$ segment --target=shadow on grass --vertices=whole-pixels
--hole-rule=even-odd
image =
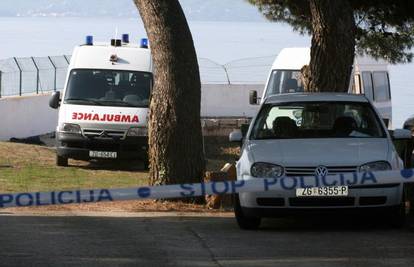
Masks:
[[[145,169],[143,161],[135,160],[93,160],[89,161],[85,161],[80,164],[77,160],[74,165],[70,160],[68,167],[89,170],[96,170],[119,171],[148,171]]]
[[[208,171],[218,171],[226,162],[234,163],[238,157],[239,152],[239,148],[237,144],[231,143],[228,141],[228,137],[214,137],[208,136],[204,138],[205,146],[206,167]],[[69,161],[69,167],[91,170],[104,170],[135,171],[146,171],[143,162],[139,160],[95,160],[91,161]]]

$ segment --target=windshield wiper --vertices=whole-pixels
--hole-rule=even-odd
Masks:
[[[131,107],[135,107],[137,106],[131,103],[121,101],[111,100],[99,100],[100,104],[110,104],[122,106]]]
[[[71,101],[76,102],[81,102],[90,103],[96,105],[103,105],[98,101],[90,99],[74,98],[69,98],[64,100],[66,101],[64,102],[73,102]]]

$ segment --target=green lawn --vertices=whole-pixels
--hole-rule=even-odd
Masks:
[[[50,191],[48,190],[85,188],[99,188],[106,187],[110,188],[134,186],[147,184],[147,172],[137,169],[133,170],[124,166],[118,169],[114,168],[113,164],[108,165],[104,164],[90,164],[86,162],[76,161],[70,161],[71,166],[66,168],[55,166],[55,152],[48,148],[38,146],[10,143],[0,143],[0,192]],[[139,168],[139,162],[135,163]]]
[[[148,172],[143,170],[140,162],[134,162],[92,163],[69,160],[70,167],[57,167],[55,164],[55,153],[52,149],[40,146],[29,145],[4,142],[0,142],[0,193],[13,192],[49,191],[54,190],[87,188],[118,188],[144,185],[148,183]],[[207,162],[207,170],[218,170],[227,162],[231,162],[235,160],[238,152],[237,146],[228,143],[225,138],[206,138],[205,142]]]

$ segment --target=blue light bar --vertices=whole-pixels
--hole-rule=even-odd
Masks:
[[[142,38],[140,42],[140,47],[143,48],[148,48],[148,39],[146,38]]]
[[[122,42],[125,43],[129,43],[129,34],[122,34]]]
[[[87,36],[86,37],[86,45],[93,45],[93,36],[89,35]]]

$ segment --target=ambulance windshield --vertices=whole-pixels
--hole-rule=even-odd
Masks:
[[[133,107],[148,107],[149,103],[150,94],[153,82],[152,74],[147,72],[128,71],[120,70],[103,70],[81,69],[73,69],[70,74],[64,99],[65,103],[71,104],[86,105],[120,106]]]
[[[270,76],[266,91],[266,97],[272,95],[286,93],[292,93],[303,92],[303,88],[302,77],[300,70],[273,70]]]

